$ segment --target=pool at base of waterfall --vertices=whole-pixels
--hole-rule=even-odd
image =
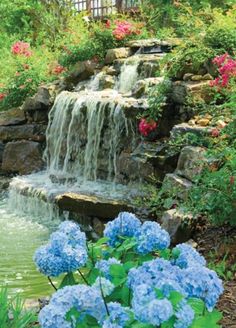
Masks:
[[[25,298],[38,298],[52,294],[53,290],[49,284],[47,278],[37,271],[36,267],[33,261],[33,256],[36,249],[43,244],[45,244],[48,240],[50,233],[56,229],[59,223],[59,220],[48,220],[45,218],[36,217],[24,215],[11,211],[7,203],[7,199],[1,199],[0,202],[0,287],[8,287],[10,295],[15,295],[17,292]]]

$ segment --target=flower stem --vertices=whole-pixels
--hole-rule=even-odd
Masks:
[[[109,312],[109,310],[105,299],[102,287],[101,281],[101,277],[99,277],[99,281],[101,293],[102,297],[106,310],[108,317],[110,315]]]
[[[88,281],[87,280],[84,276],[82,272],[78,269],[78,271],[80,275],[86,284],[89,285]]]
[[[48,277],[47,277],[51,285],[54,289],[55,291],[59,290],[57,288],[52,281],[49,275]]]

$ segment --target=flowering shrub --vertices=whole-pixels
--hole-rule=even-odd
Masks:
[[[59,288],[52,297],[49,304],[42,309],[39,315],[39,320],[42,328],[77,328],[82,327],[125,328],[151,328],[155,327],[170,328],[187,328],[218,327],[217,323],[221,318],[221,314],[214,309],[218,299],[223,291],[222,283],[214,271],[208,269],[204,258],[194,249],[190,245],[184,244],[177,245],[173,250],[169,249],[170,239],[168,233],[155,222],[148,221],[143,224],[134,214],[123,212],[114,220],[108,223],[104,232],[104,237],[95,243],[90,242],[86,245],[84,233],[80,231],[79,226],[72,222],[66,221],[60,225],[58,231],[52,234],[48,245],[42,247],[36,251],[35,260],[40,271],[47,275],[57,276],[64,272],[68,271]]]
[[[11,51],[13,55],[21,55],[26,57],[30,57],[32,55],[32,51],[30,49],[30,44],[22,41],[18,41],[12,45]]]
[[[137,35],[141,33],[141,31],[134,26],[135,25],[127,21],[115,21],[115,27],[112,33],[117,40],[122,40],[129,36],[133,35]],[[110,28],[110,24],[106,23],[106,26]]]
[[[210,82],[210,86],[215,87],[217,87],[219,91],[220,90],[224,88],[228,88],[230,87],[230,83],[236,76],[236,60],[235,60],[227,53],[223,54],[225,55],[218,56],[213,59],[213,63],[217,66],[219,74],[219,76],[212,81]]]
[[[153,120],[148,120],[144,118],[142,118],[139,123],[139,132],[145,137],[147,137],[152,131],[156,130],[156,129],[158,126],[158,122],[156,122]]]

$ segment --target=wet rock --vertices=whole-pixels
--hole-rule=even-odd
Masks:
[[[18,173],[21,175],[30,174],[30,173],[42,170],[43,166],[42,153],[41,147],[39,143],[31,141],[20,141],[16,142],[9,142],[5,147],[3,155],[2,170],[8,173]]]
[[[202,80],[209,80],[207,81],[212,80],[213,80],[213,78],[211,74],[208,73],[206,74],[202,77]]]
[[[5,142],[17,140],[27,140],[38,141],[40,142],[45,141],[45,137],[46,125],[36,124],[24,124],[26,125],[6,126],[0,126],[0,140]]]
[[[97,218],[94,218],[93,220],[93,224],[92,222],[94,232],[100,237],[103,235],[103,232],[105,228],[105,226],[104,222],[103,222]]]
[[[191,237],[192,231],[191,223],[192,219],[192,215],[190,214],[186,214],[181,211],[177,209],[172,209],[163,213],[161,220],[162,225],[161,223],[162,228],[166,230],[170,235],[172,244],[176,244],[186,242]]]
[[[200,147],[197,147],[187,146],[182,149],[178,162],[177,168],[175,172],[177,174],[192,181],[193,181],[195,177],[201,173],[207,162],[206,158],[205,157],[205,149]]]
[[[94,74],[97,67],[97,65],[95,62],[88,60],[89,61],[78,62],[68,74],[68,75],[64,80],[65,85],[66,83],[66,89],[70,89],[69,90],[79,83],[81,81],[86,80]]]
[[[132,96],[138,98],[143,97],[141,96],[147,95],[149,88],[159,84],[163,82],[164,79],[161,77],[152,78],[145,78],[147,79],[137,81],[133,89],[132,90]]]
[[[161,40],[153,38],[154,39],[150,39],[132,40],[127,42],[127,46],[128,46],[133,49],[137,50],[141,48],[148,48],[157,47],[159,46],[161,51],[169,50],[180,43],[180,40],[176,38],[170,38],[166,40]]]
[[[192,73],[186,73],[185,75],[184,73],[183,80],[184,81],[190,81],[193,75]]]
[[[99,89],[112,89],[114,87],[115,83],[115,78],[113,76],[109,75],[103,75],[100,80],[99,83]]]
[[[168,173],[170,174],[166,174],[162,186],[162,190],[165,192],[170,193],[170,191],[172,195],[174,195],[180,199],[184,199],[183,200],[187,199],[189,192],[192,187],[192,182],[174,173]]]
[[[0,191],[2,191],[7,190],[11,181],[11,177],[1,176],[0,177]]]
[[[22,107],[22,110],[26,112],[35,111],[41,111],[48,110],[50,105],[51,105],[51,99],[49,91],[46,87],[40,87],[34,97],[31,97],[27,98]]]
[[[75,193],[66,193],[56,197],[56,202],[61,210],[71,211],[77,213],[84,214],[82,215],[92,216],[97,215],[95,216],[99,218],[110,219],[114,218],[122,211],[128,211],[132,212],[134,210],[131,206],[121,202],[113,200],[102,198],[95,196],[84,195]]]
[[[105,59],[105,63],[108,64],[112,64],[116,59],[125,58],[126,58],[132,55],[132,52],[130,48],[128,47],[122,47],[124,48],[109,49],[107,52]]]

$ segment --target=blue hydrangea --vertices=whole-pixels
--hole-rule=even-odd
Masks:
[[[158,250],[162,250],[168,248],[170,244],[170,237],[168,233],[168,232],[161,228],[161,227],[158,223],[149,221],[145,221],[136,235],[137,243],[137,252],[141,254],[147,254],[153,251]]]
[[[105,297],[110,295],[113,291],[115,287],[108,279],[101,277],[97,277],[97,278],[94,284],[93,283],[93,287],[98,289],[99,290],[103,289],[102,290],[103,294]]]
[[[194,297],[202,299],[205,303],[208,310],[212,311],[216,304],[220,296],[223,292],[223,287],[221,279],[218,278],[217,274],[213,271],[205,267],[196,266],[182,270],[182,277],[181,282],[182,286],[186,293],[188,297]]]
[[[108,243],[110,246],[114,246],[119,242],[121,241],[120,237],[133,237],[139,230],[141,226],[141,222],[140,221],[134,214],[126,212],[121,212],[118,216],[117,218],[112,221],[108,222],[104,231],[104,236],[108,238],[109,238]]]
[[[173,314],[173,309],[172,305],[169,300],[165,299],[157,299],[156,294],[153,288],[146,284],[142,284],[137,286],[134,290],[132,302],[132,306],[136,319],[141,322],[151,324],[155,326],[159,326],[162,323],[168,320]]]
[[[174,325],[174,328],[186,328],[190,327],[194,319],[195,314],[193,310],[190,305],[187,304],[185,300],[183,300],[180,304],[178,309],[175,313],[176,321]]]
[[[130,319],[130,317],[128,311],[132,311],[130,309],[122,307],[119,303],[115,302],[109,302],[108,305],[109,315],[103,323],[103,328],[123,328],[127,323]]]
[[[174,251],[179,251],[180,253],[178,257],[174,262],[177,265],[181,268],[186,268],[197,265],[204,266],[206,265],[206,261],[203,256],[202,256],[190,245],[184,243],[176,246],[173,250]]]
[[[111,279],[110,270],[110,266],[113,264],[120,264],[120,261],[115,258],[110,258],[107,260],[101,260],[96,263],[95,267],[100,270],[100,271],[104,276],[105,278],[110,279]]]
[[[66,315],[70,309],[74,308],[80,313],[87,314],[93,317],[100,323],[104,321],[106,316],[106,310],[105,305],[100,292],[95,288],[89,286],[81,285],[74,286],[68,286],[61,289],[56,292],[52,297],[49,304],[42,309],[39,314],[39,321],[42,328],[72,328],[72,324],[66,321]]]
[[[79,225],[69,221],[64,221],[59,227],[58,231],[52,234],[50,237],[49,243],[45,246],[40,247],[35,253],[34,260],[40,272],[48,276],[58,276],[63,273],[72,272],[85,265],[87,261],[88,257],[86,247],[86,238],[84,233],[80,231]]]

